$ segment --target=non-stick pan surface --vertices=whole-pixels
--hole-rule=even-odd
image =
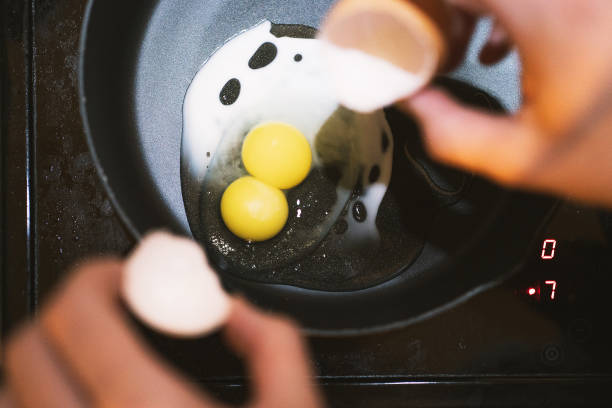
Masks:
[[[294,0],[192,0],[176,1],[170,0],[127,2],[116,0],[92,0],[88,5],[81,42],[80,69],[81,108],[89,144],[100,175],[116,208],[130,231],[137,237],[152,229],[163,228],[191,236],[182,198],[180,172],[180,152],[183,97],[193,77],[203,62],[228,39],[266,19],[278,24],[299,24],[316,27],[332,1]],[[404,325],[445,309],[501,281],[520,264],[535,232],[551,208],[551,200],[499,190],[483,224],[464,238],[466,245],[460,250],[447,253],[442,242],[426,242],[419,257],[407,270],[382,284],[356,291],[338,291],[314,290],[242,279],[230,273],[220,273],[228,288],[242,292],[259,305],[290,314],[300,321],[308,332],[316,334],[344,334],[361,333]],[[472,49],[467,61],[454,76],[494,95],[505,109],[515,109],[519,104],[518,65],[513,57],[491,70],[478,65]],[[468,85],[446,82],[460,97],[484,107],[495,105],[495,101]],[[444,236],[445,228],[453,228],[440,216],[432,226],[432,235]]]

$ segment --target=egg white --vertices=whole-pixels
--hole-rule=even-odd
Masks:
[[[313,153],[313,166],[322,164],[314,148],[316,136],[321,128],[340,105],[322,59],[321,41],[314,39],[277,37],[270,32],[272,25],[268,20],[237,35],[217,50],[201,67],[187,91],[183,108],[182,160],[187,162],[183,167],[189,174],[190,182],[202,185],[209,171],[215,169],[215,182],[225,186],[244,174],[236,153],[249,130],[262,123],[271,121],[287,123],[299,129],[310,143]],[[349,225],[346,235],[359,240],[377,238],[376,215],[391,178],[393,144],[390,136],[388,149],[383,152],[380,147],[380,136],[382,132],[392,135],[382,110],[371,114],[357,116],[356,122],[350,125],[356,128],[362,153],[361,165],[365,170],[362,175],[363,194],[357,199],[365,204],[369,215],[364,222],[357,222],[349,213],[346,219]],[[350,205],[351,189],[338,186],[336,203],[323,225],[318,226],[311,234],[319,236],[313,242],[320,240],[337,220],[343,209]],[[247,62],[264,42],[274,43],[278,54],[268,66],[251,70]],[[220,102],[220,90],[232,77],[241,81],[240,94],[233,104],[225,105]],[[370,184],[367,173],[374,164],[380,167],[380,176],[376,182]],[[299,62],[293,58],[298,54],[302,56]]]

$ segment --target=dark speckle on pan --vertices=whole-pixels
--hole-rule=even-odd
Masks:
[[[360,174],[358,181],[353,189],[351,199],[355,200],[360,197],[363,193],[363,185],[361,181],[361,176]]]
[[[369,181],[370,183],[374,183],[377,182],[380,176],[380,168],[378,165],[374,165],[371,169],[369,175]]]
[[[297,54],[294,56],[294,60],[297,62],[298,62],[302,61],[303,57],[301,54]]]
[[[248,64],[249,68],[254,69],[254,70],[263,68],[267,66],[274,61],[278,53],[278,49],[273,43],[269,42],[265,42],[259,47],[249,60]]]
[[[223,105],[231,105],[236,102],[240,94],[241,88],[241,84],[239,80],[235,78],[233,78],[226,82],[226,83],[223,87],[220,93],[219,98]]]
[[[386,132],[383,132],[381,138],[382,136],[381,144],[382,142],[382,152],[385,153],[386,153],[389,147],[390,142],[389,137]]]

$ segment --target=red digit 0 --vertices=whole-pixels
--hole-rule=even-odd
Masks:
[[[554,239],[545,239],[543,243],[541,255],[541,259],[547,260],[549,259],[553,259],[555,255],[556,243],[558,242]],[[550,252],[548,255],[547,252],[550,246]]]

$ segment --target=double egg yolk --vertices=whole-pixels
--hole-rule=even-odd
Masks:
[[[232,233],[241,238],[250,241],[264,241],[273,237],[281,231],[287,221],[289,208],[285,195],[281,190],[293,188],[302,182],[310,171],[312,156],[309,143],[302,133],[294,127],[280,122],[273,122],[260,125],[251,130],[243,142],[241,155],[243,163],[250,176],[241,177],[230,184],[223,194],[221,201],[221,215],[225,224]]]

